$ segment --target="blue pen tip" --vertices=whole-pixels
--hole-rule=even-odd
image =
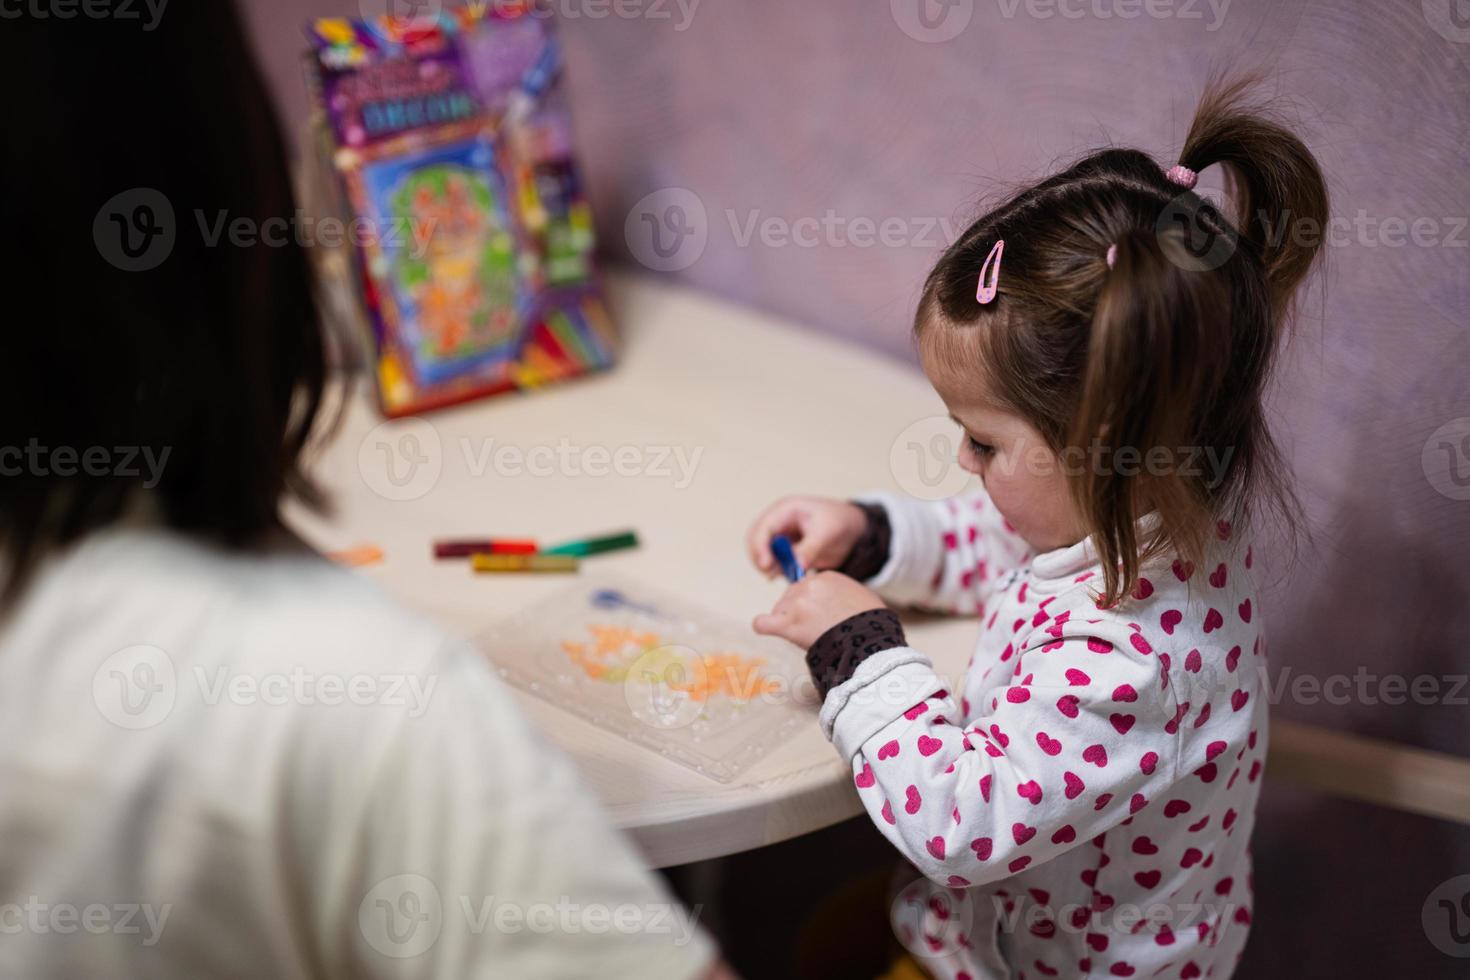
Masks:
[[[771,549],[777,560],[785,577],[791,582],[796,582],[802,578],[804,571],[796,558],[790,541],[785,535],[776,535],[771,542]]]

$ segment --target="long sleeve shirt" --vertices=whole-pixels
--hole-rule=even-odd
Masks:
[[[483,977],[685,979],[707,974],[716,955],[712,942],[611,825],[569,761],[523,718],[512,696],[476,649],[394,603],[369,582],[304,552],[232,553],[162,529],[116,529],[97,533],[45,565],[0,630],[0,889],[0,976],[31,979],[122,976],[172,980],[258,976],[289,980]]]
[[[961,978],[1077,976],[1228,977],[1243,947],[1250,920],[1249,843],[1266,746],[1264,665],[1249,548],[1223,524],[1201,566],[1168,559],[1146,568],[1135,593],[1113,608],[1099,608],[1100,567],[1090,540],[1034,557],[982,492],[933,504],[880,494],[863,501],[883,507],[890,537],[887,558],[867,583],[889,602],[977,615],[982,631],[965,677],[942,678],[920,650],[898,645],[864,657],[824,696],[821,725],[852,770],[859,797],[877,827],[922,873],[951,894],[944,930],[905,937],[938,976]]]

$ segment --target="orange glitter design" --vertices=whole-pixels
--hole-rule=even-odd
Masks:
[[[780,682],[763,674],[765,659],[732,652],[695,653],[668,641],[656,632],[596,623],[587,627],[592,636],[591,642],[562,641],[562,649],[587,677],[609,683],[622,683],[629,679],[630,672],[649,683],[660,682],[672,690],[687,694],[692,701],[704,703],[714,696],[725,696],[735,700],[748,701],[759,695],[779,692]]]

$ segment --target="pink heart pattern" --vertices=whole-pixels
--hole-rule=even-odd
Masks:
[[[1248,838],[1266,750],[1258,672],[1249,668],[1263,648],[1253,607],[1249,543],[1222,521],[1205,555],[1148,567],[1118,604],[1104,608],[1093,600],[1103,578],[1097,565],[1042,566],[983,494],[926,505],[942,516],[944,553],[941,567],[928,566],[919,584],[933,593],[923,604],[983,618],[979,643],[953,700],[946,692],[885,709],[883,696],[851,697],[837,713],[833,738],[860,731],[852,771],[859,798],[888,837],[929,876],[981,901],[991,892],[1016,916],[1076,887],[1079,874],[1093,901],[1070,912],[1075,926],[1088,937],[1082,959],[1059,957],[1058,912],[1013,932],[1011,946],[1028,976],[1200,977],[1229,974],[1250,922]],[[1092,918],[1122,902],[1142,907],[1211,894],[1229,897],[1230,911],[1196,927],[1139,924],[1133,931],[1098,929]],[[949,976],[981,976],[967,937],[962,937]],[[1083,867],[1054,858],[1086,849]]]

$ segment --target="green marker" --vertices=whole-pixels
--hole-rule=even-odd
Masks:
[[[620,533],[568,542],[549,548],[543,549],[540,553],[544,555],[568,555],[578,557],[583,557],[621,549],[637,547],[639,543],[636,533],[631,530]]]

